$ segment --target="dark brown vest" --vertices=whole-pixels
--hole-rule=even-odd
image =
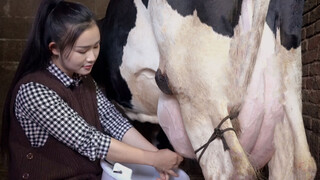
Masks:
[[[81,155],[49,135],[47,141],[43,147],[35,148],[31,147],[30,143],[26,136],[24,131],[17,120],[14,114],[14,104],[16,95],[20,85],[29,82],[36,82],[45,85],[54,91],[72,108],[91,125],[96,127],[100,131],[102,130],[98,115],[97,107],[96,92],[95,86],[91,77],[89,76],[83,79],[82,83],[78,86],[70,89],[65,87],[57,78],[47,71],[40,71],[26,76],[19,81],[16,86],[13,93],[14,95],[11,101],[11,107],[10,111],[11,115],[9,142],[10,153],[9,172],[9,179],[34,179],[38,180],[51,179],[100,179],[102,171],[98,160],[94,161],[90,161],[87,157]]]

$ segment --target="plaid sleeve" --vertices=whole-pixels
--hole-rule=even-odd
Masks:
[[[16,98],[16,105],[15,112],[18,119],[32,145],[35,147],[44,145],[49,134],[55,138],[81,154],[88,157],[90,160],[94,160],[98,158],[106,157],[111,140],[110,136],[106,135],[99,131],[94,127],[87,124],[85,120],[66,103],[58,94],[47,87],[37,83],[31,82],[21,86]]]
[[[98,109],[101,123],[104,130],[106,132],[111,136],[116,139],[121,141],[124,135],[132,126],[127,119],[122,116],[122,115],[115,107],[105,96],[99,88],[97,88],[97,91]]]

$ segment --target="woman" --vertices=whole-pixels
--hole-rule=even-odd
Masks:
[[[169,150],[159,150],[151,144],[138,132],[131,125],[115,108],[106,98],[89,75],[99,53],[100,33],[92,13],[89,9],[79,4],[57,0],[43,0],[39,7],[30,37],[15,76],[6,101],[3,126],[2,147],[9,146],[9,179],[99,179],[101,175],[100,159],[105,159],[117,162],[144,164],[153,166],[159,171],[161,179],[168,179],[170,175],[177,176],[173,169],[177,168],[182,160],[181,156]]]

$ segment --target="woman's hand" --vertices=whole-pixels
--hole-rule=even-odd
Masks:
[[[170,172],[170,174],[166,172],[162,171],[157,169],[157,170],[159,173],[160,177],[155,180],[169,180],[170,176],[171,173],[172,176],[178,177],[178,173],[177,175],[173,170],[169,170],[173,172]]]
[[[156,180],[169,180],[169,176],[170,178],[169,174],[162,171],[159,171],[158,169],[159,175],[160,173],[160,178],[156,178]]]
[[[155,152],[153,160],[153,166],[159,171],[161,179],[165,179],[164,180],[168,179],[169,175],[171,175],[177,177],[178,177],[178,174],[173,171],[173,169],[177,169],[183,159],[183,157],[178,154],[167,149],[163,149]]]

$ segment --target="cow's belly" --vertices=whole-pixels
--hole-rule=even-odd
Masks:
[[[262,40],[262,46],[266,45],[258,54],[256,65],[252,75],[252,78],[247,90],[247,95],[245,98],[239,117],[241,132],[239,139],[241,144],[246,152],[249,154],[249,158],[253,166],[260,168],[264,166],[271,158],[274,152],[274,146],[273,142],[274,134],[274,129],[277,122],[283,120],[284,115],[284,111],[282,103],[283,96],[282,89],[282,80],[280,63],[275,56],[274,48],[267,46],[275,42],[268,42],[273,38],[268,37],[268,31],[266,31]]]

